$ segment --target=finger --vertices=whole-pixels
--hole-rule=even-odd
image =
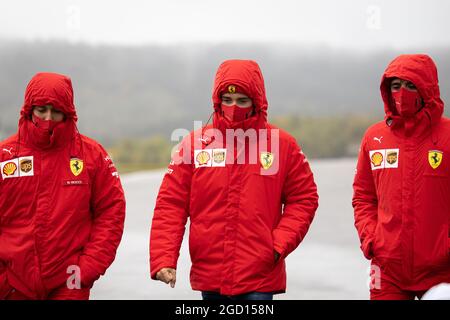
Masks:
[[[162,270],[164,271],[160,271],[159,276],[159,280],[165,283],[168,283],[171,279],[171,277],[166,270]]]
[[[156,278],[157,279],[161,281],[163,280],[163,273],[164,272],[160,271],[158,273],[157,271]]]

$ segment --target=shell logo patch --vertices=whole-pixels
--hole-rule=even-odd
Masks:
[[[82,173],[84,166],[83,160],[76,158],[72,158],[70,161],[70,168],[73,175],[76,176],[80,175]]]
[[[12,162],[7,162],[3,167],[2,172],[3,174],[9,177],[9,176],[13,176],[16,172],[17,171],[17,167],[16,163]]]
[[[369,155],[371,164],[371,169],[374,170],[383,169],[398,168],[399,158],[399,149],[380,149],[378,150],[373,150],[369,151]]]
[[[431,150],[429,151],[428,152],[428,161],[431,167],[434,169],[438,168],[442,162],[443,158],[443,152],[441,151],[435,150]]]
[[[383,154],[379,152],[376,152],[371,155],[371,162],[374,167],[380,167],[382,164],[384,159]]]
[[[3,179],[12,178],[16,178],[30,176],[34,176],[33,156],[28,156],[26,157],[21,157],[13,159],[0,163],[0,168]]]
[[[267,170],[272,166],[274,158],[274,156],[272,153],[268,152],[261,152],[260,155],[260,162],[262,166],[265,170]]]
[[[195,150],[194,155],[195,162],[195,166],[196,168],[201,167],[211,167],[211,161],[212,155],[211,157],[212,150],[210,149],[205,149],[203,150]]]
[[[236,87],[233,85],[229,85],[228,88],[228,93],[234,94],[235,92],[236,94]]]

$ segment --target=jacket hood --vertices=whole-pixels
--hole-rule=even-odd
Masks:
[[[77,119],[77,115],[74,103],[74,98],[72,84],[70,78],[64,75],[53,73],[37,73],[30,81],[26,89],[24,101],[20,115],[17,147],[15,153],[19,155],[21,140],[26,144],[30,144],[39,149],[64,148],[70,141],[70,150],[73,146],[72,138],[77,134],[77,129],[76,125]],[[37,134],[38,130],[32,122],[31,115],[34,106],[42,106],[45,105],[51,105],[65,114],[65,118],[64,123],[56,128],[50,137],[43,137]]]
[[[380,88],[386,116],[386,120],[391,120],[395,121],[401,118],[392,107],[391,100],[390,79],[394,78],[398,78],[410,81],[416,86],[418,91],[424,102],[424,108],[418,113],[424,113],[428,116],[432,123],[436,123],[441,117],[443,113],[444,104],[440,97],[437,68],[433,60],[428,55],[422,54],[411,54],[407,55],[400,55],[391,62],[386,69],[382,77]]]
[[[24,103],[21,112],[21,119],[29,117],[31,114],[33,106],[51,105],[64,113],[67,119],[71,119],[76,122],[77,120],[77,115],[74,103],[74,97],[71,79],[64,75],[53,73],[37,73],[30,81],[26,89]]]
[[[216,73],[212,98],[214,111],[214,126],[219,128],[222,124],[229,128],[231,124],[221,115],[221,95],[226,92],[229,86],[233,85],[241,89],[246,95],[250,97],[255,108],[256,115],[244,121],[244,127],[254,127],[256,122],[256,126],[264,125],[267,121],[267,112],[268,104],[266,96],[264,81],[262,73],[257,63],[251,60],[227,60],[220,65]]]

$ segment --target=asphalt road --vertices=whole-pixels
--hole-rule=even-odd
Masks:
[[[313,161],[311,164],[319,190],[320,204],[314,221],[307,236],[297,249],[287,259],[287,293],[275,296],[275,299],[368,299],[368,272],[369,262],[365,260],[359,248],[359,242],[354,224],[351,203],[355,159]],[[164,171],[152,171],[129,174],[121,177],[127,198],[127,215],[124,235],[115,261],[104,276],[97,281],[92,291],[91,299],[200,299],[200,293],[192,291],[189,282],[190,259],[186,245],[187,230],[182,247],[177,272],[177,283],[175,289],[149,278],[149,235],[153,208]]]

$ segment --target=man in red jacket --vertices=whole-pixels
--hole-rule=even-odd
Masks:
[[[78,132],[76,125],[77,116],[74,104],[71,80],[66,76],[50,73],[39,73],[34,76],[27,87],[17,134],[0,143],[0,299],[88,299],[90,290],[95,280],[103,274],[113,261],[122,235],[125,212],[125,199],[117,172],[111,160],[100,144]]]
[[[177,261],[187,219],[190,218],[189,246],[192,263],[190,278],[192,289],[201,291],[204,299],[272,299],[274,293],[285,293],[286,285],[285,259],[305,237],[318,205],[317,189],[307,160],[294,138],[267,122],[267,103],[262,73],[255,61],[231,60],[223,62],[217,71],[213,94],[213,123],[191,133],[183,140],[172,161],[162,183],[155,207],[151,231],[150,248],[151,277],[175,286]]]
[[[450,282],[450,200],[450,120],[442,116],[444,104],[440,98],[436,66],[430,57],[423,55],[401,55],[391,62],[383,75],[380,88],[386,114],[385,121],[380,122],[369,128],[362,140],[354,184],[353,206],[355,211],[355,224],[361,240],[361,247],[366,259],[372,259],[372,272],[371,299],[413,299],[422,296],[426,290],[441,282]]]

